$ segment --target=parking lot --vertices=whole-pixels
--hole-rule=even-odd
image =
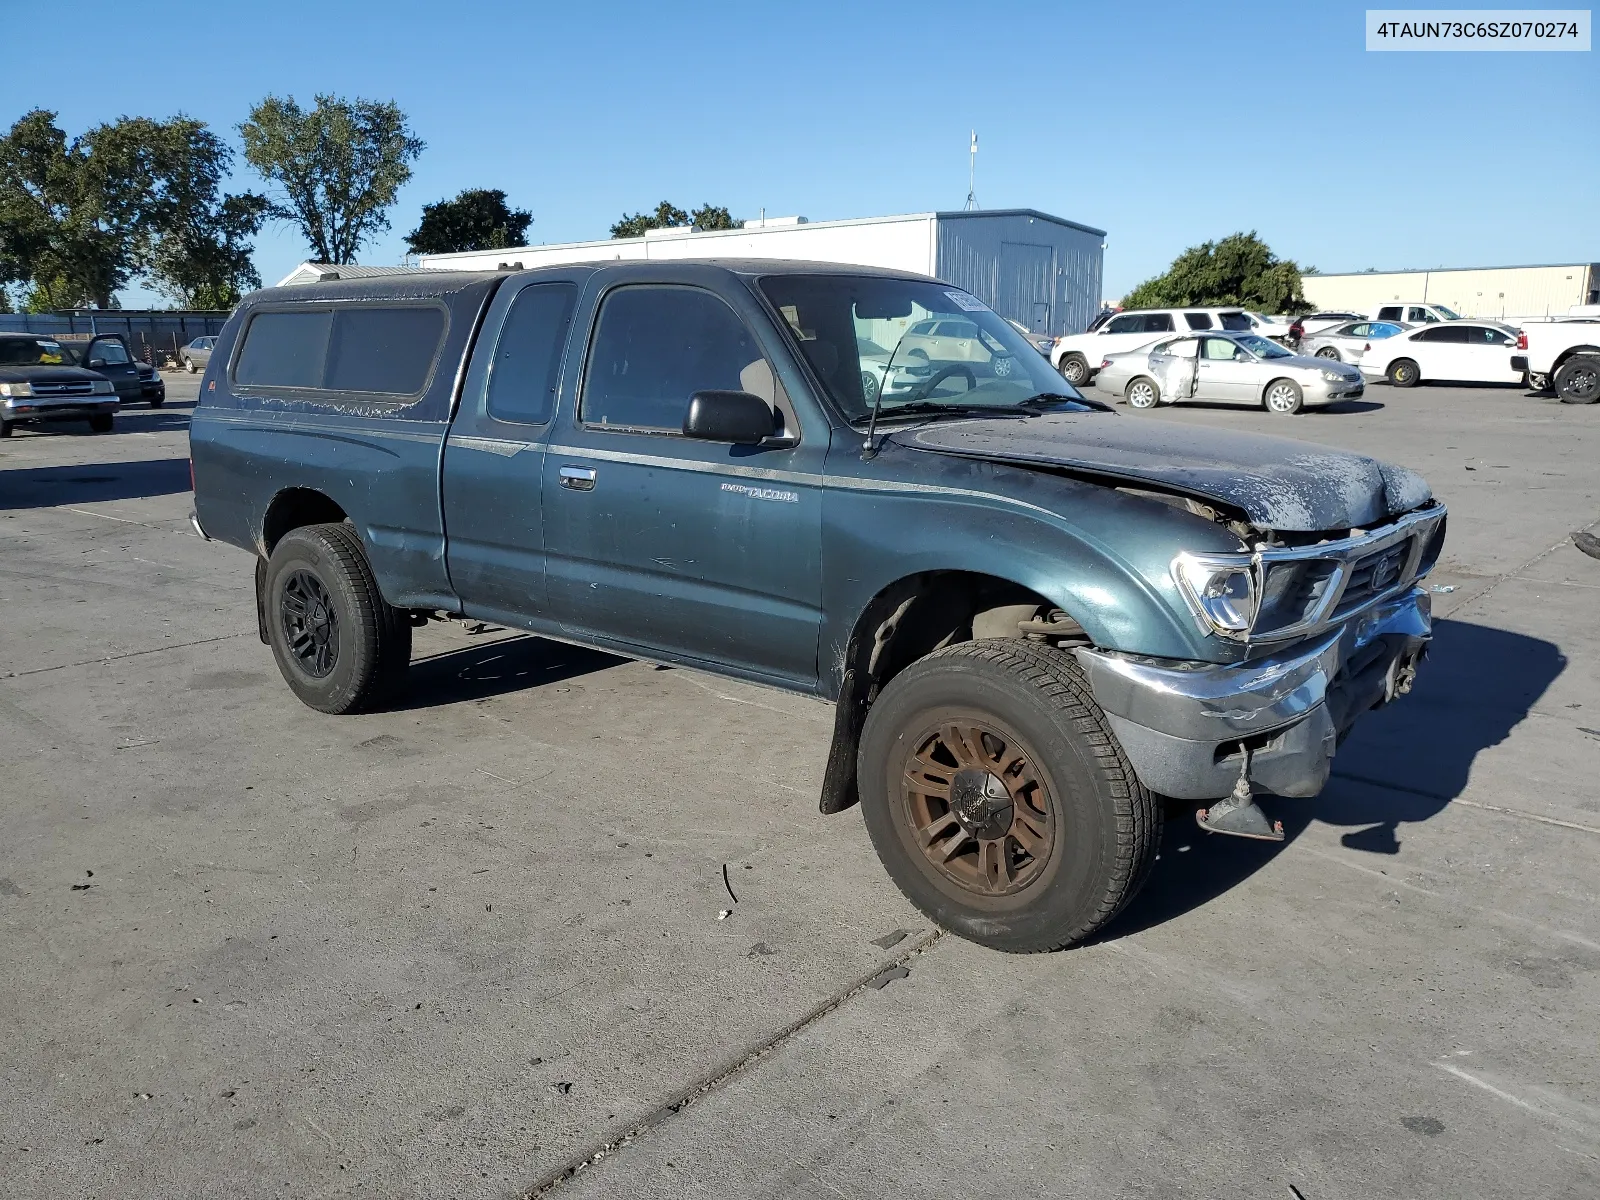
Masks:
[[[816,813],[832,709],[794,696],[490,629],[438,624],[418,632],[409,703],[397,711],[331,719],[295,701],[256,634],[249,557],[191,531],[186,429],[196,377],[168,375],[168,407],[124,411],[114,435],[20,429],[0,455],[0,1041],[0,1194],[20,1196],[931,1196],[1594,1197],[1600,1188],[1600,563],[1573,550],[1568,533],[1600,521],[1600,411],[1505,387],[1369,389],[1363,400],[1293,418],[1199,404],[1119,416],[1284,432],[1415,467],[1451,508],[1449,541],[1433,583],[1437,639],[1414,694],[1359,724],[1316,801],[1268,801],[1289,835],[1281,846],[1204,836],[1185,813],[1172,813],[1154,878],[1134,905],[1096,942],[1061,954],[1009,958],[937,933],[897,892],[874,858],[857,812]]]

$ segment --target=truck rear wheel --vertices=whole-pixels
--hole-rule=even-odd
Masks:
[[[1563,403],[1576,404],[1590,404],[1600,400],[1600,358],[1587,355],[1578,355],[1569,359],[1555,372],[1552,382],[1554,390]]]
[[[279,541],[268,562],[265,584],[266,625],[274,656],[285,681],[306,706],[335,715],[376,706],[398,689],[410,661],[411,627],[405,613],[387,604],[377,586],[359,538],[346,524],[321,524],[295,528]]]
[[[866,714],[858,768],[864,819],[876,850],[894,882],[914,905],[947,930],[996,950],[1023,953],[1060,949],[1088,937],[1112,919],[1140,889],[1154,861],[1161,829],[1161,809],[1137,778],[1074,660],[1059,651],[1015,638],[958,643],[921,659],[893,678]]]

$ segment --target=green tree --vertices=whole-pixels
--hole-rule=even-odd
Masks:
[[[252,193],[218,194],[233,162],[233,151],[201,122],[179,117],[146,131],[155,173],[160,185],[151,203],[155,238],[148,255],[147,272],[156,287],[184,307],[226,309],[237,303],[243,292],[259,287],[261,282],[251,257],[252,241],[271,207],[266,197]]]
[[[423,206],[420,225],[406,236],[410,254],[438,254],[497,249],[523,245],[533,217],[529,211],[510,209],[506,202],[506,193],[499,189],[466,189],[454,198]]]
[[[728,208],[706,204],[689,213],[664,200],[653,213],[625,214],[620,221],[611,227],[611,237],[616,238],[639,237],[649,229],[691,226],[696,226],[703,230],[722,230],[742,228],[743,222],[732,218]]]
[[[1271,313],[1297,313],[1311,310],[1303,294],[1300,268],[1291,260],[1278,259],[1254,231],[1232,235],[1186,249],[1163,275],[1144,281],[1122,299],[1125,308],[1238,305]]]
[[[0,282],[28,285],[28,304],[44,303],[51,307],[111,306],[115,292],[138,270],[153,230],[149,156],[131,119],[100,125],[71,141],[55,122],[56,113],[36,108],[20,117],[0,141]]]
[[[426,147],[408,126],[403,113],[396,104],[318,94],[314,108],[306,112],[291,98],[268,97],[251,109],[249,117],[240,127],[246,161],[280,190],[268,213],[298,225],[318,261],[334,264],[350,263],[365,240],[390,227],[386,211],[393,205],[399,188],[412,177],[410,165]]]

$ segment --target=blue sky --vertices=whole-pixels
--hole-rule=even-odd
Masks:
[[[143,0],[132,24],[127,6],[57,1],[49,7],[55,62],[77,35],[109,23],[125,33],[119,53],[101,41],[79,69],[9,70],[0,84],[0,123],[36,105],[56,110],[69,134],[122,114],[197,116],[232,137],[251,104],[271,91],[309,102],[317,91],[398,101],[428,146],[392,213],[393,228],[362,249],[361,262],[395,263],[423,205],[468,187],[499,187],[535,215],[534,242],[603,238],[617,216],[670,199],[680,205],[727,204],[736,216],[801,214],[816,220],[961,207],[966,194],[968,129],[980,133],[977,191],[983,207],[1033,207],[1109,230],[1105,290],[1114,297],[1196,242],[1253,227],[1280,254],[1324,270],[1600,260],[1600,153],[1594,145],[1600,65],[1591,53],[1366,53],[1362,5],[963,2],[757,4],[455,4],[324,0],[196,5]],[[308,255],[298,232],[281,224],[262,231],[255,260],[270,284]],[[237,185],[262,187],[240,161]],[[146,303],[149,294],[130,289],[124,304]]]

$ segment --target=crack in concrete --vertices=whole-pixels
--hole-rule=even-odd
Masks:
[[[222,636],[128,652],[121,654],[97,657],[92,659],[9,673],[2,678],[20,678],[71,668],[123,660],[129,658],[160,653],[172,650],[214,643],[226,640],[247,636],[244,632]]]
[[[868,989],[887,970],[901,968],[937,943],[944,935],[944,930],[936,929],[918,939],[904,953],[862,975],[793,1022],[773,1034],[661,1104],[619,1135],[592,1146],[517,1194],[520,1200],[539,1200],[666,1123],[701,1098],[722,1088],[736,1077],[770,1057],[772,1053]]]

